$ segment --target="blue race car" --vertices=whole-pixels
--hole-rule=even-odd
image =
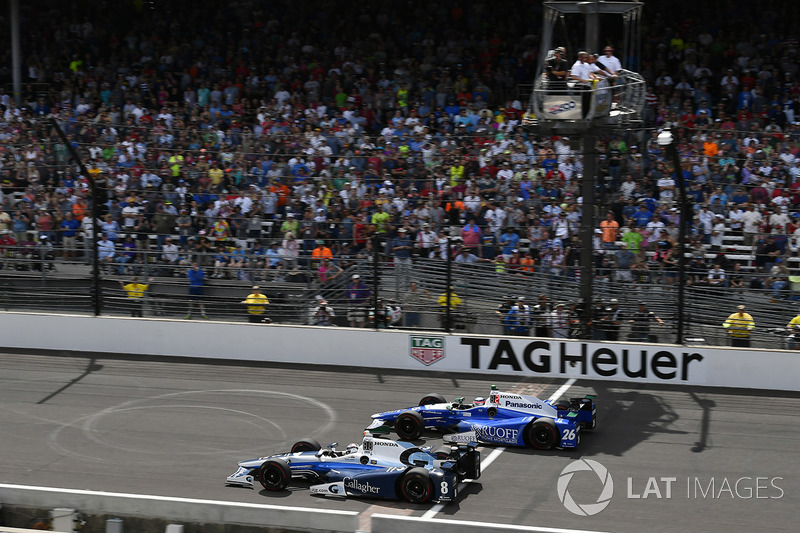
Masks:
[[[580,442],[581,430],[593,430],[596,426],[596,409],[593,395],[555,403],[532,396],[498,391],[493,385],[487,402],[485,398],[476,398],[472,404],[465,404],[463,397],[448,403],[440,394],[429,394],[421,399],[418,406],[371,415],[374,421],[365,429],[372,434],[388,432],[392,427],[402,440],[417,440],[427,427],[450,432],[443,437],[444,443],[474,442],[533,447],[542,450],[557,448],[576,448]]]
[[[321,482],[310,487],[311,495],[346,497],[350,496],[406,500],[412,503],[449,502],[456,498],[458,484],[465,479],[478,479],[480,475],[480,453],[475,442],[461,445],[447,446],[434,451],[429,447],[418,447],[412,443],[395,441],[366,435],[361,445],[351,444],[343,451],[337,451],[334,443],[323,449],[315,439],[304,439],[294,444],[289,452],[238,462],[238,471],[227,477],[226,485],[253,487],[256,481],[267,491],[283,491],[295,478]]]

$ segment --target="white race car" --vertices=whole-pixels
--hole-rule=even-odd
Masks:
[[[367,435],[360,445],[352,444],[343,451],[337,451],[335,442],[324,449],[313,439],[304,439],[294,444],[289,452],[238,462],[239,469],[225,480],[227,485],[251,487],[258,481],[265,490],[272,491],[284,490],[294,477],[324,482],[311,487],[311,494],[327,496],[360,496],[407,500],[416,503],[432,501],[446,502],[455,499],[458,483],[464,479],[477,479],[480,475],[480,454],[476,449],[477,443],[447,446],[432,452],[431,447],[418,447],[412,443],[379,438]]]

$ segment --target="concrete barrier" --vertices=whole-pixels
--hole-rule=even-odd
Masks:
[[[146,355],[204,358],[281,363],[342,365],[415,371],[479,374],[489,382],[496,376],[532,377],[623,381],[622,382],[800,391],[800,358],[797,353],[781,350],[733,349],[693,346],[662,345],[462,334],[447,335],[433,332],[247,324],[222,322],[96,317],[26,313],[0,313],[0,343],[3,347],[48,350],[69,350],[100,353],[130,353]],[[96,335],[96,331],[114,331],[114,336]],[[236,350],[230,350],[230,338],[236,338]]]
[[[309,508],[181,498],[81,490],[74,490],[6,484],[0,484],[0,502],[10,505],[38,508],[67,507],[76,509],[85,514],[97,514],[142,517],[155,517],[182,522],[220,524],[232,524],[281,527],[294,530],[356,532],[358,524],[358,513],[354,511],[321,510]]]

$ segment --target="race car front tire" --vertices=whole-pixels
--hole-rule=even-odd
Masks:
[[[556,427],[555,423],[552,419],[543,417],[535,420],[526,427],[524,434],[524,439],[527,445],[534,448],[542,450],[548,450],[553,448],[560,443],[559,439],[560,435]]]
[[[291,471],[287,463],[280,459],[274,459],[264,462],[259,469],[258,476],[258,480],[264,488],[269,491],[280,491],[285,489],[288,485],[292,476]]]
[[[425,427],[424,419],[418,412],[412,411],[405,411],[398,416],[395,422],[395,431],[402,440],[411,441],[419,439]]]
[[[292,453],[312,451],[319,451],[322,447],[318,441],[312,438],[303,438],[295,443],[291,448]]]
[[[405,473],[401,481],[400,491],[403,498],[412,503],[426,503],[433,499],[434,493],[433,483],[427,470],[423,468],[418,467],[411,469]]]
[[[423,406],[442,403],[446,403],[446,400],[443,395],[436,393],[432,393],[423,397],[420,401],[418,405]]]

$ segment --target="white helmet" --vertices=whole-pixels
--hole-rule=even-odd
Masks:
[[[476,397],[473,403],[474,406],[484,406],[486,402],[486,399],[483,397]]]
[[[353,454],[358,452],[358,445],[355,443],[351,443],[347,445],[346,450],[348,454]]]

